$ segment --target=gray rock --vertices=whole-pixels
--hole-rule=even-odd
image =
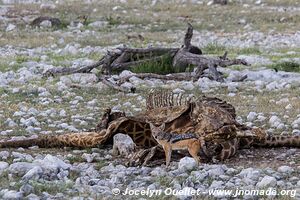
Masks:
[[[36,166],[35,164],[26,162],[16,162],[18,163],[14,163],[9,166],[8,171],[13,174],[17,174],[19,176],[23,176],[25,174],[31,169]]]
[[[18,192],[14,190],[10,190],[4,189],[6,190],[2,190],[1,193],[3,192],[3,194],[2,199],[5,200],[19,200],[23,199],[23,194],[22,192]]]
[[[280,167],[279,167],[277,171],[283,173],[287,174],[291,174],[294,170],[292,167],[288,166],[282,166]]]
[[[21,192],[25,195],[27,195],[33,192],[34,191],[34,187],[32,187],[32,186],[28,184],[25,184],[21,186],[20,191]]]
[[[7,151],[0,151],[0,157],[2,160],[6,160],[9,156],[11,154]]]
[[[8,118],[4,123],[9,127],[16,127],[17,126],[17,122],[16,124],[11,118]]]
[[[262,188],[275,187],[277,183],[277,180],[273,177],[267,175],[265,176],[264,176],[262,180],[255,185],[259,188]]]
[[[209,188],[212,189],[218,189],[223,188],[221,187],[225,184],[224,183],[223,181],[219,181],[213,180],[213,181],[210,186]]]
[[[208,178],[209,173],[208,175],[208,172],[204,171],[192,171],[190,176],[194,178],[196,181],[197,182],[201,183],[207,176]]]
[[[41,167],[40,166],[36,166],[34,167],[27,172],[22,178],[22,180],[27,182],[28,181],[34,179],[32,180],[36,180],[40,178],[43,173],[43,171]]]
[[[1,161],[0,162],[0,172],[7,168],[9,165],[7,162]]]
[[[33,194],[29,194],[30,195],[26,196],[26,199],[29,200],[40,200],[40,197],[36,196],[38,195]]]
[[[16,152],[12,152],[12,157],[17,158],[15,159],[20,160],[30,162],[34,160],[32,156],[28,154]]]
[[[196,162],[193,158],[189,157],[185,157],[181,159],[180,160],[178,164],[178,169],[186,171],[184,170],[191,170],[197,167],[197,163]]]
[[[216,165],[214,166],[213,167],[213,168],[208,170],[209,176],[215,177],[219,177],[220,175],[224,175],[225,171],[222,165]]]
[[[67,170],[71,168],[71,165],[66,163],[62,160],[57,157],[47,154],[44,159],[42,159],[34,160],[33,163],[38,164],[43,170],[44,171],[51,173],[52,172],[56,172],[56,173],[61,170]]]
[[[281,124],[281,122],[280,118],[274,115],[270,118],[269,123],[271,127],[276,128]]]
[[[165,170],[160,167],[157,167],[153,169],[150,173],[151,176],[165,176],[167,174]]]
[[[189,81],[186,81],[182,82],[182,88],[185,90],[193,90],[195,87],[193,83]]]
[[[250,112],[247,117],[247,119],[249,122],[253,122],[257,116],[257,113],[255,112]]]
[[[130,155],[135,149],[136,145],[135,144],[130,136],[123,134],[119,133],[115,135],[114,134],[113,141],[113,154],[115,155],[119,155],[119,154],[126,157]]]

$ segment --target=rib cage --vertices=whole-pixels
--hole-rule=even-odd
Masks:
[[[147,110],[154,109],[154,108],[169,107],[186,105],[192,101],[194,100],[194,95],[190,95],[185,93],[175,93],[171,91],[167,90],[151,90],[147,98],[146,103]]]

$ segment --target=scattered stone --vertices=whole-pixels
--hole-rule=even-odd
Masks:
[[[119,134],[114,135],[113,140],[113,153],[115,156],[120,154],[122,156],[128,157],[135,149],[135,144],[130,136],[121,133],[117,133]]]
[[[181,159],[180,160],[178,164],[178,169],[185,171],[186,170],[191,170],[197,167],[197,163],[196,162],[193,158],[189,157],[185,157]]]
[[[269,176],[265,175],[267,176],[264,176],[262,180],[255,185],[259,188],[262,188],[275,187],[277,183],[277,182],[276,178]]]
[[[6,32],[8,32],[12,31],[16,29],[16,25],[12,24],[10,24],[6,27],[5,31],[6,29]]]
[[[279,167],[277,171],[282,173],[289,174],[290,174],[294,171],[292,167],[286,166],[282,166],[280,167]]]

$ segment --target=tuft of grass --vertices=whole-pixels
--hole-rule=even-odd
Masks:
[[[38,195],[42,194],[44,192],[48,192],[46,193],[53,194],[62,193],[73,187],[73,183],[72,182],[64,183],[56,181],[50,182],[41,183],[36,181],[32,181],[30,182],[34,189],[34,193]]]
[[[149,62],[143,63],[137,66],[131,68],[131,70],[135,73],[148,73],[165,74],[181,72],[180,69],[174,69],[174,67],[172,65],[172,58],[169,56],[163,56],[161,60],[154,62]]]
[[[95,164],[95,169],[98,170],[99,170],[103,167],[108,165],[108,163],[104,160],[100,160],[102,161],[97,161],[96,166]]]
[[[108,21],[109,25],[114,26],[122,24],[121,23],[120,17],[115,17],[111,15],[107,15],[109,16],[106,16],[106,21]]]
[[[16,62],[19,64],[24,63],[22,62],[26,62],[30,59],[28,57],[24,56],[17,56],[16,58]]]
[[[85,160],[80,156],[74,156],[76,155],[73,156],[68,158],[68,160],[69,160],[71,164],[85,162]]]
[[[271,65],[270,66],[271,68],[283,71],[290,72],[300,72],[300,64],[298,63],[288,61],[286,62],[282,62]]]
[[[157,177],[155,182],[158,182],[160,186],[170,187],[172,180],[170,177],[162,176],[158,176],[160,177]]]

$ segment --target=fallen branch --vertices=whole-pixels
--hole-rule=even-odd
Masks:
[[[173,59],[173,67],[181,69],[186,69],[189,65],[196,66],[197,68],[195,73],[199,76],[204,74],[204,70],[209,69],[210,76],[212,76],[214,80],[223,82],[224,80],[221,73],[217,70],[217,66],[224,67],[240,64],[244,65],[248,65],[246,61],[239,59],[233,59],[231,60],[227,58],[227,52],[222,56],[218,57],[214,57],[196,54],[190,52],[191,46],[192,48],[191,41],[193,34],[193,29],[192,25],[188,22],[188,27],[184,40],[184,46],[179,50],[177,52]]]
[[[227,58],[227,51],[224,55],[217,57],[202,55],[202,51],[197,47],[192,45],[191,42],[193,35],[193,26],[189,23],[183,42],[183,46],[180,48],[166,48],[160,47],[138,48],[130,48],[124,47],[115,49],[112,51],[108,51],[106,55],[97,62],[91,65],[85,66],[78,68],[54,68],[47,71],[44,75],[49,76],[63,75],[77,73],[90,73],[92,69],[100,67],[102,74],[98,79],[106,85],[116,90],[124,92],[134,92],[136,88],[131,88],[127,89],[120,87],[121,84],[129,80],[133,76],[143,79],[148,78],[154,78],[164,80],[187,81],[195,81],[202,77],[207,77],[213,80],[223,82],[224,78],[222,73],[218,71],[218,67],[225,67],[233,65],[248,65],[244,60],[238,59],[231,59]],[[128,76],[119,80],[117,84],[108,80],[109,76],[103,76],[106,75],[111,75],[113,70],[114,72],[132,68],[147,63],[157,63],[164,62],[164,56],[167,56],[172,59],[172,66],[174,70],[184,72],[189,66],[196,67],[195,73],[175,73],[167,75],[163,75],[150,73],[142,73]],[[240,79],[234,81],[241,81],[248,77],[245,76]]]

